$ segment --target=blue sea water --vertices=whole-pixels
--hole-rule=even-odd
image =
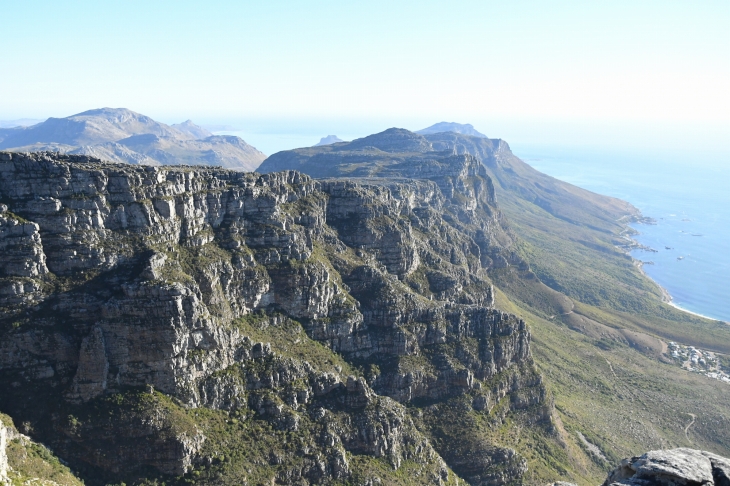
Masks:
[[[644,262],[654,262],[643,266],[645,272],[672,295],[672,303],[686,310],[730,323],[730,159],[728,155],[687,154],[645,155],[635,152],[617,152],[585,149],[572,149],[544,146],[513,146],[513,152],[536,169],[557,178],[594,192],[620,198],[633,204],[646,216],[656,219],[656,225],[642,224],[632,225],[640,234],[634,238],[657,252],[639,250],[631,252],[633,257]]]

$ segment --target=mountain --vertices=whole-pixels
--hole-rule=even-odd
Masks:
[[[715,409],[716,400],[726,400],[730,391],[703,370],[688,375],[681,371],[681,362],[667,351],[670,341],[721,355],[730,354],[730,328],[725,324],[684,313],[664,303],[662,290],[643,274],[626,250],[631,248],[629,222],[644,221],[639,211],[628,203],[580,189],[534,170],[514,155],[505,141],[445,132],[422,135],[399,129],[390,129],[378,134],[334,146],[305,148],[275,153],[260,165],[261,172],[295,169],[320,179],[346,177],[356,181],[373,177],[426,177],[431,168],[452,157],[471,156],[482,163],[494,190],[500,225],[512,243],[503,245],[514,254],[508,265],[489,266],[487,273],[496,290],[496,306],[525,318],[537,344],[532,348],[537,364],[550,388],[554,390],[559,421],[571,430],[578,448],[597,446],[601,453],[592,463],[605,468],[604,457],[615,460],[642,450],[649,444],[658,449],[667,444],[686,445],[687,437],[711,450],[728,455],[724,443],[730,439],[730,429],[699,425],[686,414],[712,417],[725,425],[724,414]],[[700,388],[705,393],[717,393],[712,400],[694,400]],[[641,423],[641,432],[633,432],[624,420]],[[583,473],[598,479],[599,474],[583,463]],[[723,361],[719,369],[730,372],[730,361]],[[601,382],[601,398],[597,399],[595,382]],[[683,429],[691,423],[693,434],[686,436]],[[518,442],[511,445],[524,454]],[[553,448],[554,458],[562,453]],[[409,171],[398,170],[405,164]],[[623,380],[631,376],[631,385]],[[423,167],[422,173],[412,167]]]
[[[682,323],[688,316],[662,303],[663,291],[644,275],[625,251],[634,245],[629,236],[633,231],[626,223],[645,221],[637,209],[627,202],[588,191],[540,173],[514,155],[505,141],[445,132],[422,135],[402,129],[392,128],[380,133],[349,142],[329,146],[304,148],[280,152],[271,156],[262,163],[258,170],[264,172],[295,169],[317,178],[330,177],[356,177],[377,176],[384,168],[408,159],[432,160],[450,155],[469,154],[481,161],[494,185],[496,196],[512,230],[520,239],[519,251],[543,283],[571,298],[586,304],[641,314],[649,319],[640,326],[671,340],[681,332],[685,341],[689,338],[682,330]],[[701,342],[703,346],[713,344],[710,340]]]
[[[102,108],[81,113],[65,118],[51,118],[34,126],[0,130],[0,149],[9,149],[21,151],[42,151],[47,150],[95,156],[107,160],[134,164],[157,165],[216,165],[241,170],[254,170],[266,156],[239,138],[231,136],[215,136],[206,130],[193,124],[190,120],[180,124],[169,126],[127,109]]]
[[[450,122],[440,122],[421,130],[416,131],[417,134],[427,135],[436,133],[451,132],[482,138],[487,138],[487,136],[479,132],[470,124],[462,124]]]
[[[18,423],[32,423],[33,433],[81,475],[86,484],[133,483],[158,476],[179,485],[191,479],[210,484],[270,483],[272,477],[285,484],[366,482],[388,484],[456,483],[458,476],[474,484],[517,481],[526,473],[526,459],[482,426],[489,421],[517,420],[541,442],[556,444],[550,420],[552,406],[532,359],[530,333],[521,318],[497,309],[487,269],[516,264],[484,167],[471,155],[451,155],[434,161],[425,170],[420,160],[407,160],[383,172],[384,178],[314,180],[293,170],[264,175],[213,168],[143,167],[108,163],[80,155],[0,153],[0,372],[0,408]],[[396,173],[420,174],[421,180],[396,177]]]
[[[281,152],[264,161],[261,173],[246,173],[210,167],[144,167],[106,162],[89,156],[52,153],[0,153],[0,407],[33,440],[45,444],[87,484],[473,484],[599,484],[623,457],[633,457],[610,475],[611,483],[640,484],[653,481],[654,463],[672,464],[672,479],[701,467],[698,484],[723,484],[722,462],[704,452],[655,451],[691,445],[715,454],[730,456],[730,387],[717,378],[730,370],[730,327],[663,305],[660,293],[616,244],[626,245],[624,222],[641,215],[626,203],[551,182],[523,167],[504,141],[479,138],[480,142],[395,128],[353,141]],[[708,358],[690,372],[670,350],[688,351]]]
[[[206,129],[202,127],[195,125],[190,119],[184,122],[179,124],[173,124],[171,127],[181,132],[186,133],[193,137],[195,139],[205,139],[214,135]]]
[[[328,135],[325,137],[321,138],[320,142],[319,142],[314,146],[319,146],[328,145],[341,142],[344,142],[335,135]]]
[[[532,265],[544,281],[555,288],[593,304],[605,301],[606,289],[601,290],[589,281],[594,275],[580,281],[581,268],[586,268],[595,255],[568,262],[576,271],[564,272],[565,262],[559,263],[555,258],[564,258],[543,245],[575,245],[571,258],[587,254],[585,250],[577,247],[587,247],[600,253],[598,259],[611,258],[611,265],[617,264],[627,269],[631,288],[612,271],[604,277],[613,282],[612,289],[620,295],[610,297],[630,302],[647,293],[660,294],[650,283],[643,282],[637,290],[637,270],[633,269],[623,250],[615,248],[629,244],[626,237],[627,222],[641,219],[638,210],[625,201],[596,194],[540,173],[512,154],[508,144],[502,140],[477,137],[451,132],[444,132],[422,135],[402,129],[393,128],[380,133],[335,146],[305,148],[277,153],[265,160],[257,170],[264,172],[292,169],[300,170],[314,177],[331,177],[377,175],[381,168],[408,157],[434,158],[449,154],[470,154],[482,162],[495,187],[496,194],[515,231],[526,241],[534,244],[538,249],[543,246],[543,255]],[[549,240],[545,240],[545,232],[553,232]],[[546,218],[555,222],[547,224]]]
[[[424,137],[403,129],[392,128],[379,134],[372,135],[349,142],[284,151],[271,156],[262,163],[258,170],[262,172],[272,172],[282,170],[300,170],[314,177],[328,177],[355,176],[380,177],[381,169],[385,166],[396,164],[416,158],[441,158],[452,155],[451,153],[435,153],[430,143]]]

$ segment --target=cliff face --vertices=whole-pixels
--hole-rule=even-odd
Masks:
[[[519,264],[510,251],[510,235],[502,226],[491,183],[480,164],[468,156],[449,157],[424,164],[403,163],[397,174],[410,171],[421,179],[313,180],[293,170],[263,175],[204,168],[138,167],[109,164],[82,156],[1,153],[0,158],[0,308],[0,366],[0,409],[33,424],[35,433],[90,479],[191,474],[204,466],[231,474],[236,463],[216,460],[224,441],[265,426],[274,434],[298,434],[300,443],[286,439],[265,465],[280,482],[337,480],[372,475],[367,461],[383,458],[394,471],[406,464],[426,482],[450,481],[450,468],[474,484],[517,479],[525,465],[513,451],[482,441],[480,461],[463,463],[450,451],[465,438],[436,435],[437,409],[450,399],[466,405],[468,413],[488,416],[494,408],[524,410],[537,421],[546,419],[545,391],[530,359],[530,334],[522,320],[493,308],[493,290],[485,272],[494,266]],[[224,435],[194,410],[201,408],[239,417],[241,430]]]
[[[627,202],[607,196],[597,194],[544,174],[531,167],[513,154],[507,142],[502,140],[451,132],[438,132],[424,135],[434,150],[450,151],[456,154],[470,154],[481,161],[497,187],[500,197],[512,204],[518,202],[532,204],[560,219],[570,223],[587,226],[602,231],[620,231],[622,227],[619,219],[629,216],[640,217],[639,211]],[[510,214],[511,219],[519,220]]]

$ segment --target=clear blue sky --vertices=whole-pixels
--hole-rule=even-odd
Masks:
[[[100,106],[126,107],[164,121],[237,122],[265,126],[317,126],[342,133],[396,125],[416,129],[440,120],[470,122],[489,135],[535,141],[555,136],[559,140],[646,139],[655,144],[686,145],[691,141],[722,147],[730,133],[730,1],[475,1],[149,1],[62,1],[5,0],[0,3],[2,34],[0,38],[0,119],[60,117]]]

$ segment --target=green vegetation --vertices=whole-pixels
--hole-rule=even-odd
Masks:
[[[644,346],[645,341],[627,342],[620,333],[612,334],[620,326],[643,331],[635,334],[648,340],[651,336],[645,333],[652,321],[612,310],[576,303],[574,313],[548,318],[544,310],[534,308],[518,300],[519,292],[512,297],[498,289],[496,295],[496,307],[523,317],[530,326],[533,338],[532,351],[536,364],[555,403],[556,412],[553,418],[561,447],[546,449],[555,457],[568,452],[569,461],[559,463],[567,472],[565,476],[580,484],[595,484],[603,480],[607,471],[622,458],[640,454],[647,450],[680,447],[690,447],[712,451],[725,456],[730,455],[730,386],[696,373],[690,373],[660,359],[662,351]],[[513,446],[527,458],[531,470],[538,471],[544,467],[555,472],[553,463],[533,454],[534,443],[513,441]],[[564,296],[549,290],[539,297],[532,296],[532,303],[549,302],[552,296],[558,299],[545,307],[551,312],[562,307]],[[591,328],[590,321],[575,321],[585,315],[598,319]],[[709,342],[708,336],[697,333],[694,339]],[[601,455],[593,453],[589,444],[596,447]],[[539,286],[533,286],[534,293],[540,293]],[[616,316],[626,316],[624,321]]]
[[[325,345],[308,337],[300,323],[289,318],[280,315],[272,316],[261,313],[255,313],[233,321],[233,325],[254,342],[271,343],[271,351],[284,358],[291,358],[308,362],[317,369],[332,371],[339,369],[341,374],[345,376],[361,376],[360,371],[349,363],[340,355],[334,352]],[[271,316],[278,323],[272,324]]]
[[[664,303],[662,289],[649,279],[624,251],[629,242],[624,238],[626,216],[631,208],[617,200],[593,194],[540,174],[513,158],[506,163],[512,170],[509,174],[500,167],[487,167],[497,180],[500,205],[519,240],[515,248],[531,269],[498,269],[490,274],[497,287],[496,306],[526,319],[533,336],[532,352],[536,363],[555,402],[554,424],[571,459],[567,477],[580,484],[594,484],[603,480],[606,471],[622,458],[650,450],[683,446],[709,450],[725,456],[730,455],[730,385],[680,368],[666,357],[666,342],[673,341],[725,354],[730,354],[730,325],[684,313]],[[516,443],[515,448],[529,458],[531,445]],[[730,363],[727,357],[718,353],[720,366]],[[532,458],[529,464],[538,471],[540,459]]]
[[[56,456],[46,447],[18,434],[10,417],[0,413],[0,427],[4,426],[10,429],[15,436],[7,442],[6,452],[10,469],[8,473],[11,486],[19,486],[36,483],[45,484],[49,482],[64,486],[80,486],[84,483],[78,479],[66,465],[62,464]]]
[[[543,283],[573,300],[576,312],[614,328],[626,328],[649,333],[667,340],[673,340],[724,353],[730,353],[730,326],[683,312],[662,302],[662,289],[641,272],[630,257],[616,246],[627,244],[619,235],[622,227],[613,222],[605,222],[599,225],[585,213],[572,211],[574,219],[570,221],[557,217],[541,207],[509,193],[504,193],[500,204],[509,218],[512,230],[523,240],[518,246],[519,253],[530,265],[531,269]],[[555,312],[533,302],[525,294],[508,291],[512,296],[531,305],[536,312],[545,312],[552,316]]]

